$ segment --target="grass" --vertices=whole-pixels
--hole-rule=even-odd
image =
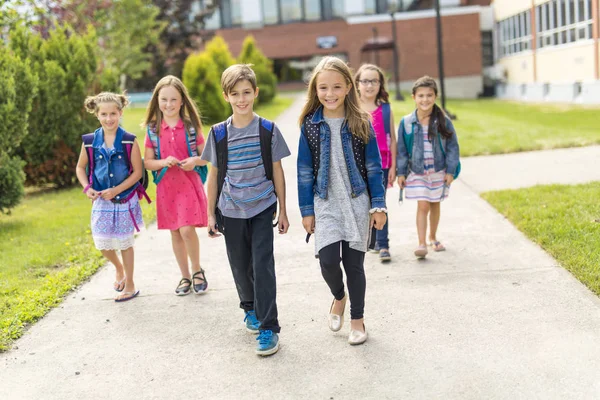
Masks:
[[[461,156],[467,156],[508,153],[525,151],[583,146],[600,143],[600,130],[597,129],[598,109],[571,105],[553,105],[527,104],[490,99],[481,99],[477,100],[448,100],[447,109],[458,117],[454,122],[459,138]],[[395,123],[398,124],[402,117],[414,110],[414,102],[407,93],[404,102],[392,101]]]
[[[516,227],[555,258],[559,263],[596,294],[600,296],[600,204],[597,199],[600,192],[600,181],[587,184],[570,186],[564,185],[549,185],[517,190],[506,190],[485,193],[481,196],[508,218]]]
[[[28,194],[20,205],[13,209],[11,215],[0,215],[0,352],[9,349],[11,342],[21,336],[28,325],[32,324],[61,302],[63,297],[93,274],[104,262],[100,253],[94,249],[89,226],[90,216],[90,202],[81,192],[81,187],[63,190],[28,190]],[[137,135],[142,146],[144,131],[138,126],[144,115],[144,109],[135,108],[124,111],[123,127]],[[293,98],[278,98],[271,104],[256,109],[265,118],[274,119],[291,104]],[[144,201],[142,205],[145,224],[149,224],[156,219],[154,203],[149,205]],[[151,182],[148,189],[149,196],[155,200],[156,186]]]

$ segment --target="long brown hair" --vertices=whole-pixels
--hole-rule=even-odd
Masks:
[[[376,105],[380,105],[382,103],[389,103],[389,94],[385,88],[385,77],[383,72],[379,66],[372,64],[363,64],[358,70],[354,76],[354,81],[357,88],[359,87],[359,82],[361,78],[361,74],[366,70],[370,70],[374,71],[378,73],[380,83],[378,92],[375,101]]]
[[[200,134],[202,127],[199,113],[195,104],[181,80],[174,76],[170,75],[164,77],[159,81],[154,89],[151,99],[148,106],[142,127],[150,125],[156,129],[157,134],[160,134],[160,129],[162,122],[163,116],[158,103],[158,98],[160,90],[168,86],[175,88],[180,94],[182,98],[182,106],[179,112],[189,135],[190,127],[194,127],[197,133]]]
[[[429,140],[433,141],[433,127],[434,121],[437,121],[437,131],[445,138],[450,138],[453,133],[446,127],[446,113],[434,102],[429,124]],[[433,89],[435,96],[438,97],[438,89],[436,81],[429,76],[424,76],[420,78],[413,84],[412,91],[413,97],[419,88],[429,88]]]
[[[371,134],[370,115],[360,107],[358,93],[352,79],[352,71],[342,60],[336,57],[327,56],[323,58],[313,70],[308,86],[307,100],[301,113],[299,120],[300,127],[302,125],[306,116],[316,110],[321,104],[317,95],[317,78],[320,72],[325,71],[335,71],[342,75],[347,85],[351,87],[344,100],[345,114],[345,121],[348,125],[350,132],[357,137],[361,139],[364,143],[368,143]]]

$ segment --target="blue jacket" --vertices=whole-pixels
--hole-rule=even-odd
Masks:
[[[94,153],[94,167],[93,186],[94,190],[100,191],[117,186],[130,176],[129,169],[124,152],[126,151],[125,147],[122,142],[125,131],[119,126],[116,133],[116,137],[114,143],[114,150],[109,152],[103,147],[104,141],[104,133],[102,128],[98,128],[94,133],[94,139],[93,143]],[[124,199],[134,189],[136,184],[115,196],[115,200]]]
[[[398,131],[397,150],[397,176],[407,176],[409,171],[419,174],[424,174],[424,156],[423,131],[417,117],[416,110],[414,112],[405,116],[399,125]],[[437,124],[434,120],[433,144],[434,162],[434,167],[436,172],[443,170],[448,174],[455,175],[459,164],[459,147],[455,129],[450,119],[446,116],[446,126],[453,134],[448,140],[437,133]],[[409,151],[406,146],[407,143],[413,145],[409,156]],[[441,146],[445,149],[443,152]]]
[[[329,174],[331,137],[330,128],[324,120],[322,105],[313,114],[308,116],[301,128],[297,164],[299,203],[302,217],[314,215],[314,194],[323,199],[327,199],[327,194]],[[342,144],[349,175],[352,191],[352,197],[357,197],[368,190],[370,196],[372,208],[385,208],[385,189],[383,185],[383,175],[380,155],[374,132],[371,127],[371,137],[364,147],[364,161],[366,172],[366,182],[359,169],[353,149],[353,136],[346,123],[342,127]],[[306,130],[309,122],[314,127],[318,127],[318,135],[320,142],[320,154],[318,171],[314,172],[313,157]]]

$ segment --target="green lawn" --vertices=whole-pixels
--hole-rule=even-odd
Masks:
[[[0,215],[0,352],[8,349],[12,340],[20,337],[27,326],[43,316],[51,308],[59,304],[65,294],[92,275],[104,262],[99,252],[94,249],[89,227],[90,213],[90,203],[79,187],[55,191],[37,191],[28,195],[19,206],[12,210],[12,215]],[[144,131],[138,126],[144,115],[144,108],[125,109],[123,126],[143,140]],[[282,96],[269,105],[256,109],[265,118],[274,119],[292,103],[293,99]],[[149,205],[143,200],[144,221],[148,224],[155,220],[154,203]],[[147,192],[155,200],[155,186],[151,182]]]
[[[575,106],[542,105],[518,103],[491,99],[481,99],[479,100],[448,100],[447,107],[450,112],[457,115],[458,119],[454,123],[458,134],[461,152],[461,156],[509,153],[523,151],[581,146],[600,143],[600,129],[598,129],[598,109]],[[392,104],[396,125],[402,117],[414,110],[414,102],[407,93],[405,102],[392,101]]]
[[[564,267],[596,294],[600,296],[600,203],[597,198],[600,191],[600,182],[571,186],[563,185],[549,185],[517,190],[508,190],[485,193],[481,196],[489,202],[532,240],[537,243],[556,259]]]

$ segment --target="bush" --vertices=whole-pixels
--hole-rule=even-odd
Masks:
[[[60,187],[72,185],[75,180],[75,167],[81,143],[81,135],[95,130],[98,124],[94,117],[84,111],[83,102],[86,96],[91,93],[91,89],[98,86],[100,79],[96,74],[97,65],[95,52],[96,40],[94,30],[82,36],[71,31],[66,27],[60,27],[49,32],[49,36],[46,40],[21,28],[11,32],[10,42],[14,49],[23,59],[27,58],[31,60],[33,70],[39,78],[39,93],[33,104],[33,110],[29,123],[29,134],[33,139],[22,142],[19,153],[26,162],[27,183],[33,185],[54,184]]]
[[[29,62],[22,60],[5,47],[0,47],[0,213],[5,213],[18,204],[24,193],[23,187],[25,176],[22,171],[24,162],[14,154],[27,135],[29,118],[32,107],[32,102],[37,92],[37,80],[30,67]]]
[[[20,202],[24,194],[24,188],[23,183],[25,179],[25,175],[23,171],[24,162],[18,157],[11,157],[5,152],[0,152],[0,213],[7,213]]]
[[[256,45],[254,37],[250,35],[245,38],[241,52],[238,58],[238,63],[249,64],[253,64],[252,68],[256,74],[257,80],[257,84],[260,89],[258,99],[259,103],[269,103],[274,99],[277,93],[277,80],[276,76],[273,72],[273,62],[265,56]]]
[[[219,84],[220,82],[220,78],[225,69],[232,65],[236,63],[235,59],[232,55],[226,42],[222,37],[217,35],[206,44],[204,52],[207,54],[215,65],[219,78]]]

